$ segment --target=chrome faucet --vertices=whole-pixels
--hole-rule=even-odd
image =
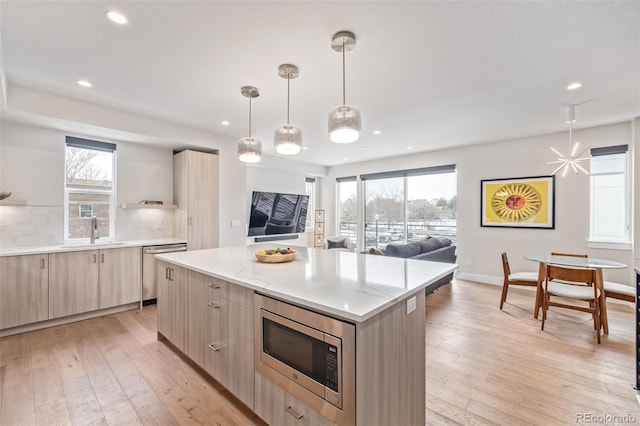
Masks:
[[[94,244],[96,239],[99,239],[99,236],[96,236],[98,227],[98,224],[97,217],[93,216],[91,219],[90,234],[90,244]]]

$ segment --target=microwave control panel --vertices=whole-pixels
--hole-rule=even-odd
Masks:
[[[338,351],[336,346],[328,344],[326,344],[326,355],[325,359],[326,371],[326,387],[327,387],[335,392],[338,392]]]

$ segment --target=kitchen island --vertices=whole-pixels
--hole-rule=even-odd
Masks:
[[[202,250],[158,255],[158,332],[216,379],[269,424],[286,424],[300,420],[302,424],[421,425],[425,424],[425,354],[424,349],[425,321],[425,286],[457,269],[457,265],[451,264],[297,247],[298,259],[287,263],[259,263],[253,254],[260,246]],[[262,296],[279,301],[298,309],[341,322],[353,329],[353,335],[342,338],[343,350],[340,371],[344,373],[339,391],[341,402],[328,404],[327,400],[276,371],[266,371],[261,365],[263,333],[259,309],[253,302]]]

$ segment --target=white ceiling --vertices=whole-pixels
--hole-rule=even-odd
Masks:
[[[248,100],[240,95],[240,86],[255,85],[262,95],[253,101],[253,136],[262,140],[264,153],[274,155],[273,134],[276,127],[286,121],[286,81],[278,76],[278,65],[291,62],[300,67],[300,78],[291,81],[291,121],[303,129],[303,144],[310,148],[293,158],[310,163],[330,165],[566,130],[566,105],[576,104],[577,128],[630,120],[640,114],[640,1],[579,2],[465,1],[420,2],[230,1],[0,1],[1,38],[7,82],[237,137],[248,135]],[[328,141],[327,113],[341,102],[341,55],[330,48],[331,36],[339,30],[353,30],[358,40],[357,47],[346,55],[347,102],[362,110],[363,134],[354,144],[337,145]],[[118,9],[128,17],[130,24],[120,27],[105,19],[106,9]],[[571,93],[564,88],[572,81],[582,81],[585,87]],[[75,84],[81,77],[94,83],[89,90]],[[223,119],[232,122],[228,128],[219,124]]]

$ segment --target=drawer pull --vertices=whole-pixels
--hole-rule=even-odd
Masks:
[[[211,302],[210,303],[209,301],[208,306],[215,309],[219,309],[221,306],[221,305]]]
[[[215,351],[219,351],[221,348],[213,344],[209,344],[208,346],[211,350]]]
[[[303,414],[298,412],[293,408],[290,406],[289,406],[284,410],[288,413],[294,417],[299,420],[303,418]]]
[[[216,289],[220,289],[220,286],[216,284],[212,283],[209,283],[208,286],[209,288]]]
[[[44,269],[45,267],[45,259],[43,258],[41,258],[41,269]]]

